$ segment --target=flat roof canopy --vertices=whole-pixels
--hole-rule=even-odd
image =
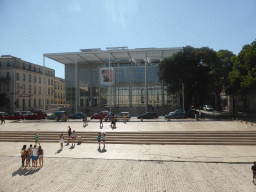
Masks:
[[[75,62],[80,63],[86,63],[90,64],[97,63],[108,63],[109,61],[109,56],[110,58],[110,62],[113,63],[137,62],[144,62],[147,54],[147,60],[150,62],[160,62],[162,59],[167,58],[171,56],[175,53],[181,51],[182,51],[183,47],[179,47],[175,48],[140,48],[132,49],[106,48],[109,50],[93,49],[82,49],[81,52],[77,52],[55,53],[46,53],[42,55],[47,58],[48,58],[63,64],[75,64]]]

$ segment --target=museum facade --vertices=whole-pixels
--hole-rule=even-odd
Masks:
[[[158,78],[158,64],[165,58],[169,58],[175,53],[182,51],[182,47],[174,48],[148,48],[128,49],[128,47],[110,47],[105,50],[98,49],[81,49],[80,52],[56,53],[47,53],[43,56],[65,65],[66,101],[66,107],[81,107],[96,106],[127,107],[139,107],[156,106],[164,106],[169,104],[167,89],[167,84]]]

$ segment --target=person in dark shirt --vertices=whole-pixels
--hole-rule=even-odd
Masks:
[[[251,168],[253,172],[253,182],[254,184],[254,180],[256,177],[256,162],[254,162],[254,164]]]

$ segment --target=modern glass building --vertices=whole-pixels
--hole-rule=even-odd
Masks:
[[[165,83],[159,79],[157,74],[158,70],[158,66],[161,60],[169,57],[173,54],[182,50],[182,47],[176,48],[147,48],[129,49],[126,47],[111,47],[104,50],[98,49],[81,49],[81,52],[57,53],[50,53],[44,54],[44,56],[65,65],[66,99],[66,103],[67,107],[75,107],[92,106],[131,107],[145,107],[147,111],[147,106],[162,106],[167,105],[167,87]]]

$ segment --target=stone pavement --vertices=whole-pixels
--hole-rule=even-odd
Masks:
[[[0,191],[95,191],[256,191],[256,187],[252,182],[251,163],[256,160],[256,146],[194,145],[111,145],[106,144],[106,151],[97,150],[99,144],[85,144],[77,145],[73,148],[65,142],[63,151],[59,151],[59,143],[41,143],[44,150],[44,164],[43,168],[33,168],[21,170],[20,167],[21,163],[20,150],[23,144],[29,145],[31,143],[16,143],[2,142],[0,148]],[[117,127],[114,131],[215,131],[256,131],[256,126],[235,121],[203,121],[197,122],[192,119],[165,121],[159,119],[140,122],[117,123]],[[109,126],[109,122],[104,124],[104,129],[99,129],[99,123],[95,121],[89,122],[89,126],[83,129],[81,121],[59,122],[15,122],[7,121],[6,125],[0,125],[0,131],[67,131],[68,124],[77,131],[113,131]]]

